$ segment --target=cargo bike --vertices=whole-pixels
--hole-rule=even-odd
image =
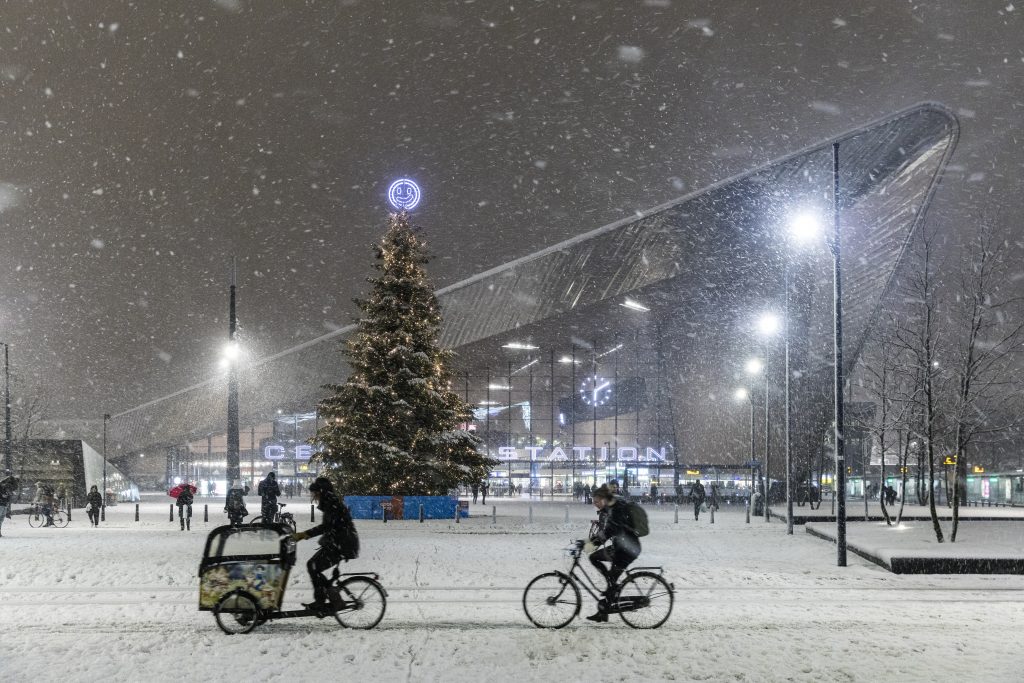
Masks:
[[[199,611],[212,611],[219,628],[227,634],[247,633],[266,621],[312,616],[320,618],[331,616],[343,627],[361,629],[372,629],[381,621],[385,613],[387,593],[380,583],[378,574],[365,572],[343,573],[335,566],[328,585],[329,605],[324,612],[309,609],[281,610],[290,572],[296,563],[296,544],[291,538],[291,529],[282,524],[244,524],[240,526],[221,526],[211,531],[207,539],[199,571],[200,588]]]

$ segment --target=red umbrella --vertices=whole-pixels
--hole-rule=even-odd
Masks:
[[[172,488],[169,492],[170,496],[176,499],[185,490],[185,486],[189,488],[194,495],[197,490],[197,487],[193,485],[189,484],[179,484]]]

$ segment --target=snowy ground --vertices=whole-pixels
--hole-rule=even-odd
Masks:
[[[1015,519],[1024,521],[1024,507],[985,507],[963,506],[960,510],[960,519]],[[794,506],[794,519],[805,518],[809,519],[835,517],[835,512],[830,500],[826,500],[818,509],[812,509],[808,506]],[[930,512],[927,506],[906,504],[903,510],[903,519],[930,519]],[[864,519],[864,510],[863,499],[847,500],[847,520],[854,521]],[[883,514],[878,500],[869,501],[868,514],[873,519],[881,519]],[[943,520],[952,520],[952,508],[945,505],[938,505],[937,510],[938,517]],[[769,510],[784,521],[786,513],[785,505],[772,505]],[[895,506],[890,506],[888,510],[891,518],[895,519],[899,506],[898,501]]]
[[[105,527],[92,530],[80,513],[67,529],[30,529],[24,516],[5,522],[0,543],[0,679],[12,681],[179,681],[230,677],[235,680],[310,680],[315,676],[360,681],[720,680],[737,681],[934,680],[1024,680],[1020,623],[1024,600],[1024,576],[896,576],[851,555],[849,568],[835,568],[834,548],[801,532],[787,538],[783,523],[754,520],[748,526],[740,510],[722,510],[712,526],[705,514],[698,523],[682,509],[676,525],[671,507],[651,508],[652,535],[644,540],[643,565],[664,565],[677,590],[674,614],[660,631],[633,631],[616,619],[602,626],[580,621],[559,632],[532,628],[521,611],[521,590],[533,575],[563,565],[562,547],[584,534],[593,515],[591,507],[573,503],[570,523],[564,523],[565,503],[533,503],[534,524],[527,524],[528,502],[499,500],[495,525],[487,514],[456,525],[450,522],[359,522],[363,553],[349,568],[379,571],[390,592],[387,616],[375,631],[347,632],[328,620],[305,619],[268,623],[249,635],[225,636],[210,614],[197,612],[197,569],[206,529],[222,522],[221,515],[187,533],[168,522],[166,503],[143,503],[141,522],[133,522],[133,506],[112,507]],[[311,596],[308,579],[300,564],[285,600],[290,607]],[[300,563],[313,552],[315,543],[300,543]]]
[[[847,542],[854,545],[887,562],[894,557],[1015,559],[1024,558],[1024,523],[1015,520],[983,521],[961,520],[956,544],[948,542],[952,524],[943,524],[944,543],[937,542],[931,521],[903,522],[897,526],[889,526],[882,522],[847,523]],[[807,524],[808,528],[815,529],[833,539],[835,535],[835,523],[814,522]]]

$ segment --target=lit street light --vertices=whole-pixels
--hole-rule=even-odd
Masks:
[[[757,323],[758,330],[765,338],[764,359],[763,364],[760,360],[754,359],[748,361],[746,367],[749,374],[755,375],[762,372],[765,380],[765,447],[764,470],[764,522],[770,522],[770,489],[771,485],[770,474],[770,411],[769,388],[769,374],[767,368],[767,363],[769,352],[769,338],[779,333],[782,327],[779,317],[773,313],[768,312],[761,315]]]
[[[746,523],[750,523],[751,508],[753,500],[753,494],[755,486],[753,471],[754,464],[756,460],[755,453],[755,441],[754,428],[755,416],[753,398],[751,392],[744,388],[740,388],[735,391],[734,396],[737,401],[748,401],[750,408],[750,454],[751,478],[751,492],[748,498],[746,519]],[[753,359],[747,363],[748,373],[752,365],[755,360],[760,370],[760,360]]]

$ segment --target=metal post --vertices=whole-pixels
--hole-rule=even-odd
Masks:
[[[5,376],[5,438],[4,447],[5,469],[13,471],[11,448],[12,443],[11,418],[11,407],[9,381],[9,344],[4,342]]]
[[[208,508],[208,504],[204,504],[204,522],[208,522],[209,520]]]
[[[514,447],[512,432],[512,363],[510,360],[507,365],[507,407],[508,425],[507,446]],[[513,479],[513,466],[514,458],[510,457],[508,464],[510,499],[514,490]]]
[[[107,496],[107,478],[106,474],[107,458],[107,426],[110,419],[110,414],[103,414],[103,461],[102,488],[101,521],[105,521],[105,512]]]
[[[170,510],[170,514],[169,521],[172,522],[174,521],[174,504],[172,503],[173,504],[169,504]]]
[[[834,226],[833,239],[830,245],[834,261],[834,318],[835,408],[835,448],[837,503],[836,521],[837,555],[837,566],[847,567],[845,465],[844,438],[844,404],[843,389],[844,383],[843,362],[841,253],[839,190],[839,142],[834,142],[832,147],[833,151],[833,191],[832,195]]]
[[[750,405],[750,452],[751,474],[751,492],[748,498],[748,509],[746,518],[746,522],[750,523],[751,504],[756,485],[754,477],[754,462],[756,461],[755,448],[755,411],[753,399],[753,392],[748,392],[748,398]]]
[[[533,508],[532,503],[531,503],[528,508],[528,523],[532,524],[533,522]]]
[[[674,505],[674,523],[678,524],[679,522],[679,507],[678,503]]]
[[[764,475],[765,479],[764,494],[764,521],[769,523],[770,519],[770,475],[770,411],[769,388],[769,345],[766,341],[765,348],[765,359],[764,363],[765,385],[764,397],[765,403],[765,470]]]
[[[240,482],[239,441],[238,390],[238,367],[237,357],[229,358],[228,375],[227,437],[226,468],[226,475],[229,485]],[[236,298],[235,263],[233,259],[230,286],[229,319],[229,344],[234,346],[237,326],[236,309]]]
[[[135,505],[135,521],[138,522],[139,520],[139,505],[137,502]]]
[[[425,516],[424,513],[424,505],[421,503],[419,506],[418,514],[419,522],[423,524]]]
[[[792,480],[792,472],[790,438],[790,327],[789,323],[790,311],[789,252],[788,248],[784,256],[784,280],[785,294],[783,331],[784,335],[785,356],[784,421],[786,497],[787,515],[787,535],[792,535],[794,522]]]
[[[496,506],[492,505],[492,524],[496,524]]]

